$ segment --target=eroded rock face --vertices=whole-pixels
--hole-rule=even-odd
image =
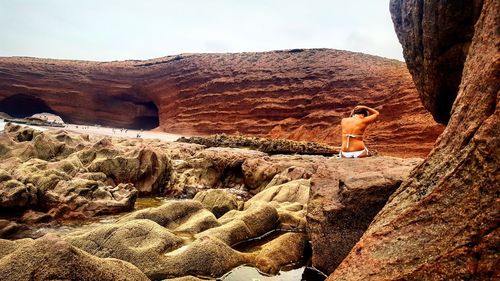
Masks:
[[[145,195],[165,193],[171,169],[170,160],[190,152],[193,145],[185,145],[185,149],[176,149],[177,144],[173,144],[170,151],[153,142],[143,142],[139,140],[128,140],[97,137],[85,135],[71,134],[62,130],[50,130],[43,132],[7,123],[4,131],[0,136],[0,211],[8,214],[19,213],[30,209],[47,213],[54,218],[73,216],[86,218],[96,215],[132,210],[138,194]],[[166,154],[172,150],[177,151],[168,158]],[[27,216],[26,221],[34,221],[32,216]]]
[[[267,187],[288,182],[293,180],[302,179],[309,179],[316,170],[322,161],[325,161],[329,158],[323,157],[297,156],[289,156],[278,155],[274,156],[270,156],[257,158],[252,158],[245,161],[242,166],[243,171],[247,188],[254,194],[258,193]]]
[[[402,180],[403,172],[395,174],[409,165],[414,165],[414,160],[377,157],[362,160],[308,155],[271,155],[255,150],[216,147],[208,148],[193,144],[97,137],[72,134],[62,131],[37,131],[8,125],[5,133],[0,135],[0,143],[5,148],[1,157],[8,160],[0,162],[0,177],[2,181],[17,180],[21,186],[31,184],[36,190],[36,197],[11,196],[23,212],[17,218],[17,222],[42,223],[61,216],[77,215],[83,217],[107,213],[121,204],[131,209],[133,205],[126,195],[131,187],[136,193],[165,192],[171,195],[195,195],[195,200],[172,198],[158,207],[138,210],[119,217],[106,218],[106,223],[86,225],[71,233],[63,232],[64,239],[74,246],[100,258],[115,258],[132,263],[153,280],[193,275],[219,277],[239,265],[248,264],[270,274],[276,274],[282,267],[303,260],[308,246],[306,231],[308,203],[322,205],[310,199],[311,180],[315,177],[329,178],[331,172],[344,174],[347,187],[356,191],[349,208],[369,205],[393,190],[385,186]],[[7,234],[15,230],[15,222],[5,221],[1,226]],[[6,253],[17,247],[17,243],[2,243],[0,239],[0,247],[5,246]],[[358,238],[356,230],[345,234],[347,241]],[[33,146],[33,140],[43,140],[42,146]],[[263,243],[246,248],[261,238]],[[331,168],[326,174],[321,172],[324,166]],[[390,166],[394,173],[384,172]],[[360,217],[366,212],[360,209]]]
[[[111,257],[130,262],[136,266],[149,277],[158,275],[159,268],[164,261],[163,254],[179,247],[183,244],[183,240],[175,235],[165,228],[150,220],[144,219],[136,219],[136,220],[120,223],[100,226],[93,230],[69,235],[66,239],[73,245],[95,256],[106,258]]]
[[[442,128],[436,124],[422,106],[405,64],[397,61],[352,52],[323,49],[312,49],[255,53],[223,54],[187,54],[144,61],[102,62],[69,61],[27,58],[0,58],[0,111],[5,111],[11,115],[40,113],[27,111],[39,110],[60,115],[65,122],[99,124],[117,127],[152,129],[158,127],[168,132],[190,135],[222,133],[230,134],[263,135],[293,139],[318,141],[340,145],[340,120],[347,115],[355,104],[364,104],[380,109],[382,113],[379,121],[370,128],[368,142],[381,152],[399,156],[426,155]]]
[[[474,27],[480,12],[482,0],[474,0],[442,1],[434,0],[391,0],[390,7],[392,18],[399,40],[403,46],[403,53],[409,70],[413,77],[421,99],[425,108],[430,111],[436,121],[446,125],[450,117],[451,107],[456,97],[461,80],[463,67],[474,32]]]
[[[196,200],[170,201],[159,207],[146,209],[134,212],[122,218],[118,222],[87,229],[67,235],[65,239],[75,246],[91,254],[104,258],[115,258],[130,262],[143,271],[149,278],[156,279],[194,275],[218,277],[241,264],[252,264],[269,273],[277,273],[283,266],[300,260],[304,256],[305,244],[305,237],[303,233],[283,234],[259,249],[248,252],[236,250],[234,246],[249,239],[254,239],[276,229],[279,224],[277,210],[270,204],[261,205],[242,211],[231,211],[218,220]],[[282,253],[281,259],[275,259],[274,255]]]
[[[500,208],[498,202],[499,184],[499,120],[500,114],[498,106],[500,81],[500,2],[493,0],[485,0],[475,27],[472,43],[469,48],[457,97],[453,104],[451,118],[446,129],[437,142],[434,149],[424,163],[414,170],[376,217],[361,239],[328,280],[399,280],[403,279],[424,280],[491,280],[498,277],[499,243],[500,231],[498,227]],[[463,8],[462,1],[447,3],[456,9]],[[438,22],[429,22],[438,30]],[[474,9],[471,2],[465,8]],[[407,17],[415,17],[410,12]],[[447,12],[438,10],[439,14]]]
[[[242,167],[243,163],[248,159],[258,158],[266,156],[266,154],[258,151],[243,149],[214,147],[198,151],[194,155],[173,162],[173,168],[174,172],[170,175],[169,192],[174,193],[190,193],[193,195],[199,190],[221,188],[230,188],[238,190],[243,190],[245,183]]]
[[[311,179],[311,193],[309,198],[307,214],[307,226],[313,249],[312,265],[327,274],[331,273],[347,255],[368,227],[371,221],[385,204],[391,195],[400,185],[414,167],[421,163],[421,159],[402,159],[386,157],[373,157],[360,159],[343,159],[327,162],[318,169]]]
[[[261,271],[270,274],[277,274],[279,271],[282,265],[290,263],[290,261],[299,261],[304,255],[304,251],[307,242],[305,233],[296,233],[290,232],[284,234],[262,246],[262,250],[257,252],[255,259],[255,266]]]
[[[59,237],[52,235],[47,235],[32,242],[21,243],[9,242],[11,252],[0,258],[0,279],[8,281],[24,281],[33,280],[37,281],[48,280],[102,280],[106,281],[123,280],[149,280],[138,268],[131,264],[122,260],[114,259],[104,259],[93,256],[73,246]]]

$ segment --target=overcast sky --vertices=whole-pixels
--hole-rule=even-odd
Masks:
[[[299,48],[330,48],[354,51],[403,60],[401,47],[397,40],[390,17],[388,0],[300,0],[98,0],[0,0],[0,56],[25,56],[106,61],[132,59],[146,59],[182,53],[262,51]]]

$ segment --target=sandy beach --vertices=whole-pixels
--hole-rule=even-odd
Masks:
[[[171,134],[167,133],[150,131],[145,131],[125,129],[96,126],[92,126],[71,124],[64,124],[65,127],[33,126],[34,125],[19,124],[21,125],[30,127],[41,131],[62,129],[73,132],[78,133],[87,134],[108,136],[128,138],[137,138],[139,137],[145,139],[157,139],[163,141],[167,141],[172,142],[183,136],[181,135]],[[3,130],[6,123],[3,119],[0,123],[0,130]]]

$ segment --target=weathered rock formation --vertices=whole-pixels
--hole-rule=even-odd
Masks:
[[[390,8],[396,32],[403,47],[405,60],[412,75],[422,101],[426,109],[430,111],[436,121],[446,124],[450,117],[451,107],[456,97],[461,80],[463,67],[474,33],[474,27],[481,10],[481,0],[440,1],[435,0],[425,2],[419,1],[391,1]]]
[[[239,209],[237,197],[224,189],[209,189],[211,190],[201,191],[196,194],[193,199],[201,202],[204,208],[208,209],[211,212],[218,218],[226,213],[231,210]]]
[[[334,147],[327,145],[314,142],[296,141],[284,139],[272,139],[259,137],[245,136],[230,136],[223,134],[217,134],[208,136],[182,137],[176,140],[177,142],[194,143],[203,145],[207,147],[220,147],[243,148],[256,150],[270,154],[298,154],[321,155],[329,156],[338,154],[340,150],[340,147]]]
[[[96,280],[111,281],[118,280],[129,281],[141,280],[145,281],[149,279],[136,267],[129,263],[122,260],[107,258],[98,258],[72,246],[66,241],[54,235],[47,235],[34,241],[11,241],[1,240],[2,249],[10,253],[2,253],[0,260],[0,279],[7,281],[25,281],[64,280],[78,280],[87,281]]]
[[[275,174],[269,182],[266,177],[260,177],[266,185],[260,192],[244,203],[230,194],[221,195],[222,190],[201,191],[195,200],[172,200],[158,207],[136,211],[122,217],[116,222],[87,229],[70,234],[65,237],[71,244],[101,258],[117,258],[132,263],[152,279],[169,278],[190,275],[219,277],[237,266],[244,264],[253,265],[264,273],[277,274],[282,267],[302,260],[306,254],[305,216],[308,202],[316,202],[318,198],[309,201],[310,178],[296,178],[302,173],[294,173],[294,164],[302,162],[299,155],[285,167],[285,159],[292,156],[271,156],[253,155],[257,158],[266,158],[263,164],[268,172]],[[309,156],[309,159],[302,159],[304,168],[313,171],[307,176],[316,176],[331,182],[327,176],[339,172],[346,183],[347,188],[355,191],[341,193],[338,198],[350,194],[355,197],[345,209],[353,217],[362,217],[367,214],[362,227],[354,222],[351,231],[332,233],[339,236],[337,244],[342,245],[340,237],[354,244],[378,209],[382,207],[389,194],[405,178],[408,173],[420,160],[375,157],[361,161],[353,161],[349,159],[330,159],[318,156]],[[311,231],[313,235],[313,243],[326,243],[321,237],[323,230],[320,221],[315,221]],[[208,200],[207,196],[218,198],[226,196],[231,198],[227,208],[214,208],[218,200]],[[267,242],[251,246],[251,241],[261,239]],[[241,156],[240,151],[234,150],[234,156]],[[214,213],[219,214],[224,209],[222,216],[217,219]],[[326,259],[330,257],[317,255],[319,259]],[[342,222],[347,221],[351,216],[347,215]],[[193,180],[200,177],[194,173]],[[318,174],[312,174],[319,167]],[[364,210],[369,205],[370,211]],[[315,217],[319,212],[313,212]],[[322,223],[327,224],[326,218]]]
[[[339,129],[340,119],[348,114],[355,104],[364,104],[378,108],[383,112],[379,121],[371,127],[367,141],[381,152],[394,155],[426,155],[442,128],[434,122],[418,100],[414,85],[405,65],[397,61],[352,52],[322,49],[229,54],[187,54],[144,61],[101,62],[68,61],[26,58],[0,58],[0,110],[15,117],[41,112],[55,113],[68,122],[99,124],[119,127],[151,129],[158,126],[168,132],[186,134],[212,134],[216,133],[262,135],[300,140],[320,141],[335,145],[340,144]]]
[[[375,218],[361,239],[328,280],[490,280],[499,279],[498,262],[500,258],[500,232],[499,227],[500,207],[498,203],[499,185],[499,120],[500,114],[498,106],[500,87],[500,2],[495,0],[476,1],[480,6],[475,6],[475,1],[450,1],[445,5],[451,9],[433,10],[436,1],[415,1],[393,0],[391,6],[402,7],[403,24],[411,19],[417,20],[416,24],[421,25],[423,20],[418,20],[421,11],[431,11],[440,17],[448,18],[455,11],[473,10],[480,7],[480,16],[475,25],[471,44],[468,49],[457,97],[453,104],[448,125],[425,162],[418,166],[390,199],[388,203]],[[470,27],[443,29],[439,21],[430,20],[426,23],[431,31],[426,38],[439,38],[438,44],[448,44],[442,40],[463,32],[468,33]],[[462,53],[458,52],[442,63],[462,60]],[[425,79],[437,83],[443,80],[424,71],[420,75],[430,75]],[[452,105],[436,103],[438,111],[446,112]],[[413,34],[400,33],[407,40],[411,40]],[[439,99],[433,95],[425,96],[430,101]],[[400,29],[401,21],[395,20],[396,28]],[[404,44],[405,49],[411,48]]]
[[[49,213],[52,217],[69,216],[87,217],[102,214],[132,210],[138,194],[161,194],[167,185],[170,170],[170,160],[161,149],[135,142],[131,143],[127,140],[113,140],[106,138],[72,134],[62,130],[50,130],[43,132],[26,127],[7,124],[4,131],[0,136],[0,213],[22,212],[29,209]],[[27,215],[25,220],[32,220],[33,216]],[[193,145],[185,145],[186,148]]]
[[[153,280],[191,275],[219,277],[239,265],[248,264],[270,274],[277,274],[283,267],[303,261],[307,254],[306,216],[309,202],[316,204],[319,198],[309,199],[312,178],[320,178],[331,184],[330,176],[339,173],[347,188],[354,190],[356,200],[346,208],[362,217],[367,211],[353,209],[375,205],[367,215],[369,220],[395,187],[419,161],[384,157],[357,160],[311,155],[270,155],[256,150],[216,147],[206,148],[202,145],[152,140],[107,138],[75,134],[53,129],[42,132],[25,127],[7,124],[6,129],[0,136],[1,154],[0,192],[1,206],[0,213],[10,220],[0,220],[0,235],[37,238],[48,230],[35,233],[28,230],[23,232],[23,227],[58,226],[58,218],[74,217],[83,218],[101,214],[130,210],[138,194],[154,195],[166,194],[187,197],[195,195],[193,200],[171,198],[157,207],[136,210],[130,213],[106,218],[104,222],[80,226],[78,230],[69,229],[53,230],[73,246],[93,255],[89,261],[82,258],[83,267],[92,265],[92,258],[114,258],[131,263]],[[27,258],[23,252],[39,241],[46,243],[46,237],[33,240],[22,239],[15,242],[0,239],[0,256],[15,253],[17,257]],[[48,251],[42,258],[47,258],[46,268],[52,266],[60,272],[63,262],[51,256],[60,253]],[[318,233],[323,231],[317,220],[310,230],[314,242],[323,243]],[[356,241],[361,232],[358,228],[343,234],[346,241]],[[9,260],[5,272],[15,271]],[[73,253],[81,253],[67,244],[63,245]],[[351,193],[347,191],[338,196],[344,196]],[[316,220],[318,213],[311,212]],[[39,260],[37,255],[30,263]],[[320,224],[328,225],[326,219]],[[13,276],[22,276],[16,271]]]
[[[270,231],[274,230],[278,222],[277,210],[270,206],[260,206],[244,211],[237,211],[230,215],[230,219],[222,217],[218,220],[197,201],[184,200],[170,202],[160,207],[147,209],[132,213],[115,223],[100,226],[90,231],[85,230],[71,234],[66,237],[73,245],[99,257],[112,257],[127,261],[135,265],[149,277],[155,279],[189,275],[220,276],[236,266],[243,264],[254,264],[271,273],[276,273],[283,266],[299,260],[303,255],[305,239],[303,234],[290,235],[286,233],[276,238],[273,245],[264,248],[260,251],[242,252],[232,248],[235,244],[246,240],[257,238]],[[288,251],[289,255],[287,260],[273,260],[273,253]]]
[[[307,213],[307,226],[312,245],[313,254],[312,259],[313,266],[328,274],[332,272],[347,255],[363,234],[372,220],[385,204],[391,195],[400,185],[414,167],[420,163],[421,159],[416,159],[412,162],[409,158],[404,161],[398,158],[384,158],[383,162],[379,157],[372,157],[353,161],[349,159],[333,162],[328,162],[321,166],[311,179],[311,188]]]

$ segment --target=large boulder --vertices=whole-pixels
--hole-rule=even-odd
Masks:
[[[73,179],[68,181],[59,181],[53,189],[45,191],[40,200],[45,208],[52,211],[64,209],[71,210],[71,216],[80,216],[85,218],[97,215],[118,213],[124,211],[129,211],[133,209],[138,193],[133,184],[125,184],[121,183],[115,186],[105,186],[102,182],[82,179]]]
[[[101,149],[97,150],[95,158],[88,167],[88,171],[93,172],[102,172],[108,177],[112,179],[115,184],[124,183],[133,183],[141,194],[155,194],[164,192],[170,171],[170,161],[166,154],[149,147],[141,147],[136,145],[133,149],[123,150],[119,150],[110,157],[108,148]],[[104,155],[108,157],[101,157]]]
[[[500,207],[498,203],[499,185],[499,123],[500,113],[498,105],[500,90],[500,2],[496,0],[484,0],[482,4],[480,16],[476,23],[472,43],[469,48],[457,97],[453,105],[451,117],[447,127],[436,143],[435,147],[424,163],[417,167],[395,193],[376,217],[360,240],[328,280],[489,280],[498,279],[498,262],[500,258],[500,231],[498,222]],[[456,9],[475,9],[471,0],[466,5],[461,1],[450,1],[446,4]],[[427,22],[431,27],[446,33],[468,32],[467,28],[455,30],[442,29],[438,21]],[[408,10],[404,17],[418,18],[418,14]],[[408,7],[421,3],[426,10],[428,1],[417,1]],[[449,10],[436,10],[435,14],[446,14]]]
[[[51,235],[47,235],[30,243],[23,243],[20,245],[13,244],[13,251],[0,259],[0,279],[7,281],[19,281],[68,280],[86,280],[90,281],[95,280],[111,281],[118,280],[149,280],[138,268],[122,260],[112,259],[104,259],[93,256],[73,246],[59,237]]]
[[[329,158],[318,156],[294,155],[292,156],[276,155],[274,156],[270,156],[254,158],[250,158],[245,161],[242,166],[242,170],[244,175],[246,187],[254,194],[256,194],[266,188],[266,187],[285,183],[293,180],[302,179],[309,179],[316,170],[320,163]]]
[[[403,53],[408,67],[417,88],[424,107],[431,112],[435,120],[443,124],[447,123],[450,117],[452,103],[456,98],[462,75],[463,66],[474,34],[474,26],[479,16],[482,1],[474,0],[460,0],[450,1],[428,0],[390,0],[390,7],[392,18],[397,35],[403,47]]]
[[[278,213],[279,220],[281,229],[298,229],[305,230],[306,223],[306,210],[309,197],[310,184],[310,180],[304,179],[298,179],[277,185],[273,185],[258,193],[244,204],[244,209],[250,209],[257,206],[268,205],[275,207]]]
[[[281,184],[276,185],[272,185],[268,187],[254,196],[245,203],[245,208],[248,208],[257,202],[274,202],[283,203],[287,202],[292,203],[298,203],[304,205],[306,205],[309,198],[309,193],[310,181],[306,179],[297,179]]]
[[[173,162],[173,171],[170,177],[169,189],[171,193],[192,193],[193,197],[198,190],[220,188],[230,188],[240,190],[244,188],[245,183],[242,171],[242,165],[246,159],[264,157],[267,154],[257,151],[244,149],[215,147],[202,150],[185,159]]]
[[[371,157],[359,159],[336,159],[332,161],[325,162],[311,178],[311,193],[309,198],[307,214],[307,226],[313,250],[312,262],[315,267],[326,273],[331,273],[346,256],[368,227],[373,218],[384,205],[391,195],[408,175],[413,168],[420,163],[421,159],[404,159],[388,157]]]

